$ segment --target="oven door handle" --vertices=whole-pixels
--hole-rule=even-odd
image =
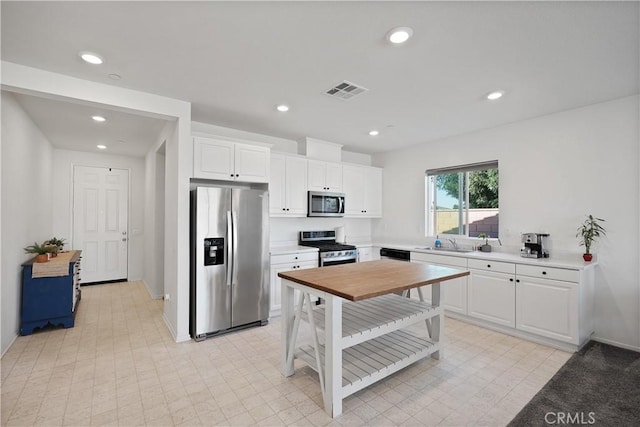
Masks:
[[[322,258],[322,261],[326,263],[327,262],[341,261],[350,260],[356,260],[357,262],[357,256],[348,255],[350,256],[336,257],[326,257]]]

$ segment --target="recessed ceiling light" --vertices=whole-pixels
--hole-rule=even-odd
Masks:
[[[96,146],[97,148],[101,150],[104,150],[108,147],[105,145],[100,144]]]
[[[369,130],[369,135],[372,136],[377,136],[379,135],[379,131],[375,130],[371,130],[370,132]]]
[[[489,100],[496,100],[500,98],[504,95],[505,92],[500,90],[498,91],[494,91],[488,94],[486,97]]]
[[[97,122],[105,122],[106,120],[107,119],[102,116],[101,116],[95,115],[97,116],[92,116],[92,119]]]
[[[289,111],[289,107],[287,105],[281,104],[276,107],[277,111],[281,112],[285,112]]]
[[[408,27],[397,27],[390,30],[387,34],[387,39],[392,43],[396,44],[400,44],[406,42],[413,34],[413,30]]]
[[[108,77],[113,80],[120,80],[123,78],[119,75],[114,73],[110,74],[109,73]]]
[[[92,52],[85,51],[79,53],[79,56],[86,62],[94,65],[98,65],[103,64],[104,60],[101,56],[97,54]]]

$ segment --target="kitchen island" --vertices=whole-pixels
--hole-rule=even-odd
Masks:
[[[342,413],[342,399],[421,359],[429,356],[440,358],[443,350],[441,345],[444,326],[440,282],[465,276],[470,272],[452,268],[425,264],[417,264],[391,260],[376,261],[278,273],[282,279],[282,372],[284,376],[294,375],[294,356],[301,359],[318,372],[326,412],[334,418]],[[311,329],[312,344],[297,348],[296,341],[301,320],[308,322]],[[424,320],[429,338],[418,337],[404,328]],[[429,305],[424,301],[420,286],[432,285],[432,301]],[[420,301],[404,297],[399,294],[414,287],[418,290]],[[312,301],[313,297],[320,297],[325,303],[317,306]]]

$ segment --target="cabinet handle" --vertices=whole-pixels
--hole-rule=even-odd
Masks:
[[[293,258],[297,260],[299,258],[297,256]]]
[[[291,209],[287,208],[286,211],[289,211]]]
[[[545,275],[548,273],[545,271],[543,271],[542,274]]]
[[[491,265],[489,264],[487,264],[487,268],[491,268]]]
[[[509,281],[512,282],[515,280],[512,278],[510,278]]]
[[[518,279],[516,279],[516,283],[520,283],[520,280]]]
[[[231,177],[234,177],[234,174],[230,174]]]
[[[283,208],[281,209],[284,211],[287,209]]]

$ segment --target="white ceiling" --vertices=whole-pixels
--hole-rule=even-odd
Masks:
[[[370,154],[639,93],[639,2],[166,2],[2,2],[2,59],[85,79],[191,101],[193,120],[291,139],[307,136],[343,144],[348,150]],[[347,102],[331,98],[322,93],[344,79],[366,87],[369,91]],[[386,31],[395,26],[412,26],[415,35],[405,46],[390,46],[385,40]],[[81,62],[76,53],[83,50],[97,51],[107,59],[104,65],[92,66]],[[484,101],[484,95],[497,88],[507,93],[497,102]],[[275,112],[275,104],[288,103],[292,109],[285,114]],[[22,100],[29,114],[44,107]],[[78,139],[87,138],[92,129],[80,130]],[[368,137],[369,129],[380,129],[379,137]],[[122,81],[108,79],[109,73],[122,75]]]
[[[103,152],[101,153],[143,157],[150,150],[166,123],[164,120],[137,115],[111,109],[98,105],[90,105],[73,103],[66,101],[38,97],[15,93],[13,94],[19,103],[55,147],[78,151]],[[98,123],[90,118],[97,115],[107,118],[106,122]],[[98,144],[108,147],[104,150],[96,149]]]

